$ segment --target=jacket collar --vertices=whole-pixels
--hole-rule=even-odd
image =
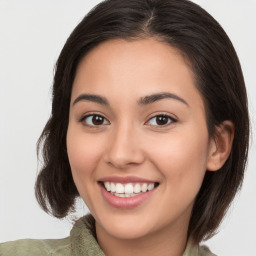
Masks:
[[[71,247],[72,255],[77,256],[85,255],[90,256],[105,256],[104,252],[102,251],[97,242],[96,238],[95,225],[95,221],[93,217],[90,214],[83,217],[76,222],[70,234],[71,240]],[[190,240],[189,240],[183,256],[198,256],[199,254],[199,248],[197,245],[193,245]]]

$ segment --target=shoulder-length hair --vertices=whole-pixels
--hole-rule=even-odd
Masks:
[[[246,91],[243,76],[238,58],[230,40],[216,20],[198,5],[186,0],[106,0],[95,7],[78,25],[71,34],[64,46],[57,62],[56,67],[52,92],[52,113],[38,141],[38,150],[43,156],[43,165],[36,182],[35,191],[38,202],[45,211],[59,218],[65,217],[74,207],[75,198],[79,196],[78,192],[73,180],[67,154],[66,137],[69,118],[69,109],[72,87],[78,64],[87,53],[102,42],[113,39],[135,40],[152,37],[164,42],[177,49],[184,55],[194,73],[197,87],[204,101],[208,131],[210,137],[215,136],[216,129],[223,121],[228,120],[233,122],[235,129],[232,151],[224,166],[219,170],[215,172],[206,171],[202,186],[196,198],[189,225],[188,235],[196,243],[213,236],[235,195],[242,184],[247,157],[249,137],[249,122]]]

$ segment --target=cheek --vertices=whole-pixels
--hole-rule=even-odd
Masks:
[[[80,195],[87,194],[85,191],[88,190],[92,183],[95,179],[95,173],[94,171],[97,165],[101,158],[102,145],[99,138],[97,140],[96,136],[89,136],[76,129],[71,126],[68,130],[67,135],[67,146],[68,156],[74,181],[80,194]]]
[[[71,127],[71,128],[68,129],[67,136],[67,147],[68,155],[72,171],[80,172],[85,173],[90,172],[90,170],[92,170],[95,163],[99,157],[100,153],[100,146],[99,141],[95,141],[95,138],[92,136],[87,136],[80,133]]]
[[[168,184],[168,189],[175,190],[175,194],[179,191],[183,192],[188,191],[195,193],[200,188],[206,169],[208,146],[208,135],[207,131],[195,132],[194,131],[174,133],[169,135],[153,143],[150,147],[151,155],[154,163]]]
[[[99,139],[92,135],[84,134],[81,130],[76,127],[72,127],[72,123],[69,127],[67,134],[67,146],[68,156],[71,168],[73,179],[79,193],[85,203],[90,210],[93,211],[94,199],[92,191],[94,191],[96,185],[95,170],[97,165],[101,158],[102,144]]]

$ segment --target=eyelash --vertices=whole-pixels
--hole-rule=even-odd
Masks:
[[[147,125],[151,120],[155,119],[160,118],[164,118],[165,120],[167,118],[168,121],[167,124],[159,125],[159,124],[157,125],[153,124],[155,125],[149,124],[149,125],[154,127],[161,128],[166,127],[172,124],[173,123],[177,122],[177,119],[174,118],[166,114],[159,114],[157,115],[156,115],[150,118],[146,123]],[[155,124],[157,121],[155,120]]]
[[[83,116],[80,120],[80,122],[84,124],[84,125],[89,127],[90,128],[98,128],[102,126],[110,124],[110,122],[103,116],[99,114],[92,114],[94,113]],[[150,118],[145,124],[148,124],[153,127],[162,128],[162,127],[166,127],[172,124],[173,123],[177,122],[177,119],[174,118],[166,114],[159,114]],[[167,118],[167,124],[160,125],[154,124],[149,124],[149,122],[154,119],[156,119],[157,118]],[[102,120],[103,120],[103,124],[93,124],[88,124],[88,120],[86,123],[86,119],[88,118],[99,118]],[[91,119],[91,123],[94,121]],[[157,122],[156,120],[155,123]]]
[[[93,114],[89,114],[84,116],[80,119],[80,122],[84,124],[84,125],[89,127],[90,128],[98,128],[100,126],[107,125],[109,125],[105,123],[97,125],[93,124],[88,124],[88,120],[86,123],[86,119],[91,118],[97,117],[103,119],[103,123],[104,122],[107,120],[108,123],[110,123],[106,118],[99,114],[93,113],[95,114],[91,113]],[[93,121],[92,118],[91,121]]]

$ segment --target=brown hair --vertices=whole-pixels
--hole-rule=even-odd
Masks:
[[[67,154],[66,137],[69,115],[69,108],[72,86],[77,67],[80,61],[90,50],[106,40],[121,38],[128,40],[134,40],[149,37],[157,38],[180,50],[188,59],[196,78],[196,85],[205,102],[206,116],[209,136],[215,136],[215,128],[225,120],[231,120],[235,127],[235,132],[232,150],[228,159],[222,168],[216,172],[207,171],[201,188],[196,199],[191,217],[188,233],[195,243],[213,236],[235,195],[242,184],[247,157],[249,137],[249,122],[246,91],[243,76],[237,55],[227,35],[215,19],[199,6],[186,0],[107,0],[95,7],[78,25],[71,34],[63,48],[57,62],[53,86],[52,113],[46,125],[38,142],[38,150],[43,156],[43,166],[38,176],[35,187],[36,195],[38,202],[45,211],[59,218],[65,217],[70,211],[74,210],[74,201],[79,195],[73,180]]]

